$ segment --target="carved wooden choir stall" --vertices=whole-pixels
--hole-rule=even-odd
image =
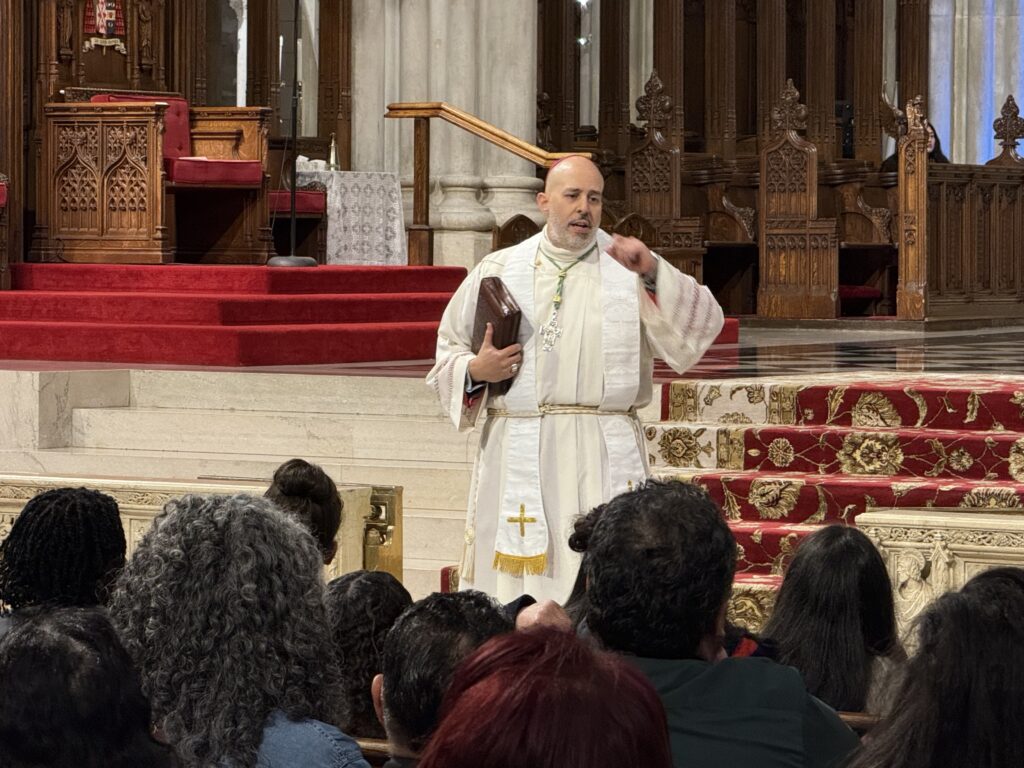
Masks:
[[[281,143],[290,130],[282,83],[288,58],[282,55],[281,40],[288,37],[291,4],[231,0],[0,0],[0,39],[7,54],[0,57],[0,78],[5,90],[0,105],[0,168],[10,176],[10,205],[0,227],[0,252],[12,260],[133,263],[263,263],[274,251],[271,224],[288,220],[292,198],[280,180],[281,156],[291,151]],[[317,36],[306,47],[316,53],[314,118],[302,127],[299,151],[312,158],[326,159],[331,135],[337,135],[338,167],[348,169],[351,158],[351,0],[317,0],[317,23],[302,33]],[[305,189],[298,193],[299,250],[324,259],[326,207],[323,190]],[[286,225],[279,246],[289,248]]]

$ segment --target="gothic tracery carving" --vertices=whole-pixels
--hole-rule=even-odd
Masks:
[[[632,191],[637,194],[652,193],[665,193],[671,191],[671,157],[669,153],[658,149],[652,145],[648,146],[632,155]]]
[[[645,94],[637,99],[636,104],[639,121],[647,123],[648,130],[662,126],[666,123],[673,105],[671,98],[664,94],[664,86],[656,70],[652,70],[651,75],[645,85]]]
[[[767,171],[766,188],[769,193],[801,193],[807,191],[808,155],[790,144],[785,144],[777,150],[767,153]]]
[[[807,117],[808,111],[806,106],[800,103],[799,99],[800,95],[793,83],[792,79],[787,79],[787,83],[780,95],[779,102],[771,109],[771,121],[774,131],[792,131],[805,130],[807,126]]]

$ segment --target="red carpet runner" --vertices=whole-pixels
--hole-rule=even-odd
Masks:
[[[995,509],[1024,507],[1024,385],[1018,380],[929,375],[916,379],[883,374],[863,374],[844,377],[832,375],[823,383],[780,381],[673,382],[665,405],[667,422],[647,427],[648,449],[653,470],[660,476],[678,477],[704,486],[728,516],[739,543],[738,583],[775,583],[802,537],[822,524],[838,521],[852,524],[865,509],[938,507]]]
[[[374,267],[338,266],[296,269],[258,267],[173,265],[151,266],[52,264],[19,264],[12,267],[14,291],[0,292],[0,359],[49,360],[213,366],[259,366],[421,360],[433,358],[438,322],[450,297],[465,275],[465,269],[449,267]],[[717,343],[735,343],[739,325],[732,320]]]

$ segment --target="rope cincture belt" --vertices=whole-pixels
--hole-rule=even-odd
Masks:
[[[613,411],[601,410],[599,406],[565,405],[555,405],[543,404],[538,407],[538,412],[514,411],[492,408],[487,408],[487,417],[492,418],[540,418],[547,415],[585,414],[603,416],[625,416],[636,419],[637,413],[635,407],[625,411]]]

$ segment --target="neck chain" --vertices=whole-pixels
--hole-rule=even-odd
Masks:
[[[558,281],[553,299],[553,307],[552,314],[548,322],[540,328],[540,333],[543,343],[542,347],[545,352],[551,351],[562,334],[563,330],[558,323],[560,308],[562,304],[565,279],[569,271],[588,257],[598,249],[596,243],[580,256],[566,266],[562,265],[543,250],[543,248],[539,248],[539,252],[558,270]]]

